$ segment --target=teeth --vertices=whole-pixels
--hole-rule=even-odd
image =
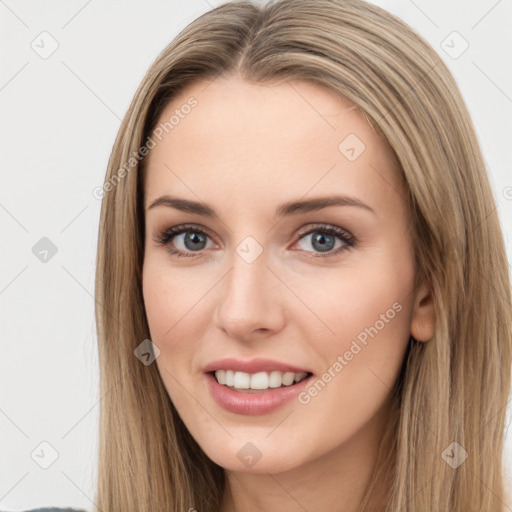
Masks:
[[[280,387],[282,384],[282,376],[283,376],[282,372],[278,371],[273,371],[270,373],[269,380],[269,387],[274,388]]]
[[[216,380],[221,384],[238,389],[242,389],[263,390],[271,388],[277,388],[283,386],[289,386],[302,380],[308,375],[302,371],[301,373],[274,371],[270,372],[260,372],[253,374],[238,371],[228,370],[217,370],[215,373]]]
[[[237,371],[234,375],[234,382],[233,386],[238,389],[249,389],[250,387],[251,382],[251,378],[249,374],[243,372],[239,372]]]
[[[228,373],[224,370],[218,370],[215,374],[217,381],[221,384],[225,385],[226,383],[226,373]]]
[[[256,389],[261,390],[269,388],[269,375],[265,372],[260,372],[250,376],[250,389]],[[249,375],[250,374],[244,374]]]

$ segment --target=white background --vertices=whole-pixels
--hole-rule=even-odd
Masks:
[[[95,492],[98,407],[99,401],[93,291],[96,243],[100,204],[91,192],[103,183],[107,161],[121,120],[144,73],[160,51],[193,19],[222,2],[213,0],[123,1],[76,0],[38,2],[34,1],[0,0],[0,139],[1,143],[0,200],[0,345],[0,509],[13,511],[48,505],[92,508]],[[506,238],[509,262],[511,258],[512,208],[512,137],[512,69],[509,51],[512,47],[512,5],[509,0],[427,1],[383,0],[375,3],[399,16],[429,41],[450,67],[468,105],[482,145]],[[448,55],[440,44],[455,30],[470,44],[467,50],[456,59]],[[58,453],[58,458],[47,470],[40,467],[30,455],[46,440]],[[58,252],[44,264],[32,253],[32,248],[42,237],[50,238]],[[44,60],[30,45],[44,45],[48,50],[55,39],[58,49]],[[512,468],[512,435],[507,431],[506,458]],[[451,45],[460,50],[461,39]],[[42,447],[47,458],[52,450]]]

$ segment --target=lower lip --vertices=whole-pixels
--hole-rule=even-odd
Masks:
[[[237,414],[254,415],[260,415],[270,413],[285,405],[298,395],[308,384],[312,375],[293,385],[276,388],[270,388],[267,390],[254,393],[233,390],[223,385],[218,383],[214,375],[207,373],[205,376],[210,392],[216,403],[226,410]]]

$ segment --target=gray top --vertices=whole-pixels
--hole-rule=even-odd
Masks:
[[[46,507],[41,507],[43,508],[31,509],[23,512],[86,512],[85,510],[81,509],[68,508]],[[8,512],[6,511],[0,511],[1,512]]]

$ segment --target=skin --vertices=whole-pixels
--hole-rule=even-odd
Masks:
[[[356,509],[374,464],[390,408],[390,391],[397,378],[410,335],[420,342],[433,338],[435,321],[431,290],[426,283],[413,293],[414,267],[405,192],[390,150],[360,113],[328,89],[303,81],[266,85],[249,84],[236,76],[222,76],[211,82],[198,82],[184,90],[162,111],[161,122],[169,119],[192,95],[199,104],[151,149],[144,186],[146,239],[143,273],[143,294],[152,341],[161,351],[155,362],[168,392],[184,423],[207,455],[226,470],[228,479],[220,512],[279,510],[285,512],[312,510],[347,512]],[[202,367],[225,356],[246,359],[265,357],[307,368],[319,378],[344,354],[360,333],[377,322],[396,302],[402,307],[310,402],[304,405],[294,400],[268,415],[250,416],[227,412],[214,401],[204,383]],[[353,206],[331,206],[318,211],[276,218],[273,211],[283,202],[335,194],[353,195],[375,211]],[[321,223],[338,226],[357,238],[354,246],[336,253],[346,242],[336,237],[325,254],[307,233]],[[214,219],[162,205],[149,209],[151,202],[165,194],[208,203],[218,215]],[[177,235],[165,246],[154,241],[162,231],[188,222],[210,233],[202,245],[185,245],[184,235]],[[247,263],[235,250],[248,235],[255,239],[263,251],[253,263]],[[367,148],[352,162],[337,147],[350,134],[355,134]],[[263,455],[257,463],[248,468],[236,454],[250,441]],[[196,256],[180,258],[168,252],[170,247]]]

